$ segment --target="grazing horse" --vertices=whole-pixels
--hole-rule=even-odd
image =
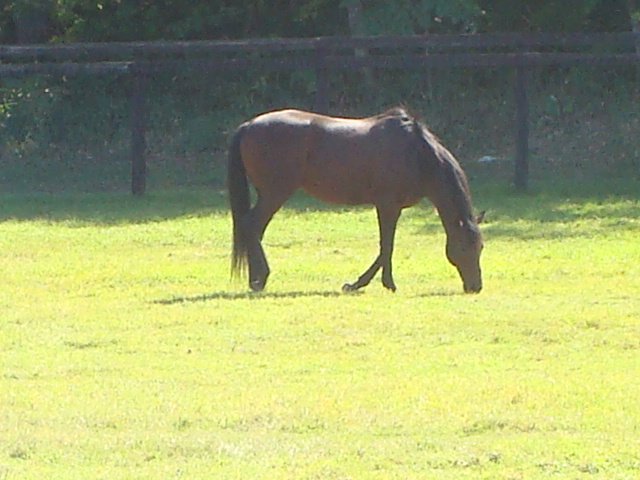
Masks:
[[[466,176],[454,157],[423,124],[401,108],[395,108],[381,114],[366,118],[338,118],[297,110],[283,110],[262,114],[240,125],[231,141],[228,160],[228,185],[233,223],[232,274],[243,273],[248,263],[250,288],[255,291],[263,290],[270,272],[261,242],[266,228],[273,216],[296,190],[301,188],[314,197],[326,202],[351,205],[370,204],[375,206],[379,225],[380,247],[378,256],[367,270],[354,282],[343,285],[343,291],[354,291],[368,285],[377,272],[382,268],[382,283],[387,289],[396,290],[392,274],[392,256],[396,226],[402,209],[417,204],[422,197],[427,197],[437,209],[447,236],[446,256],[459,272],[465,292],[479,292],[482,287],[480,260],[483,243],[478,224],[482,218],[474,215]],[[253,208],[250,201],[249,182],[256,188],[257,200]]]

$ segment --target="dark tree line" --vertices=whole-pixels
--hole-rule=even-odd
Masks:
[[[355,35],[521,31],[611,31],[638,30],[640,23],[640,0],[398,0],[391,2],[379,0],[267,0],[131,0],[3,0],[0,4],[0,43],[34,43],[84,41],[108,41],[194,39],[225,39],[259,37],[302,37],[332,35]]]

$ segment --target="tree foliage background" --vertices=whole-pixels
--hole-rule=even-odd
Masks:
[[[445,32],[534,31],[576,31],[631,30],[640,10],[637,0],[397,0],[393,2],[382,0],[249,0],[241,2],[229,0],[4,0],[0,9],[0,40],[4,43],[63,41],[111,41],[171,39],[210,39],[264,37],[302,37],[326,35],[347,35],[353,33],[371,34]]]

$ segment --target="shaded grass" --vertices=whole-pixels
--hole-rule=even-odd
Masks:
[[[618,193],[586,191],[574,186],[521,196],[486,182],[474,187],[477,208],[490,208],[484,257],[485,289],[479,296],[462,295],[458,277],[443,257],[444,233],[429,205],[407,210],[399,226],[395,260],[397,294],[386,293],[377,280],[360,295],[341,295],[341,284],[356,277],[377,252],[377,230],[372,209],[329,209],[298,197],[276,216],[264,240],[273,272],[267,292],[256,295],[229,281],[230,224],[223,196],[209,190],[159,192],[141,200],[118,194],[3,197],[0,249],[4,285],[0,292],[0,477],[15,478],[583,478],[628,479],[640,473],[636,439],[640,425],[639,302],[636,295],[640,288],[639,203],[630,183],[620,183]]]

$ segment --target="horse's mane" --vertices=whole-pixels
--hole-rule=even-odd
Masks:
[[[389,118],[389,117],[406,119],[407,120],[412,120],[414,116],[408,112],[406,107],[402,106],[395,106],[381,113],[374,116],[374,118],[379,119]]]
[[[402,105],[390,109],[378,115],[379,119],[392,117],[400,119],[403,125],[415,135],[420,143],[425,147],[419,156],[419,162],[430,175],[436,174],[440,175],[443,182],[447,186],[451,196],[451,204],[459,211],[459,220],[473,218],[473,211],[470,190],[467,178],[459,163],[450,151],[444,146],[436,135],[430,131],[424,122]]]
[[[419,121],[418,117],[411,112],[407,107],[401,105],[390,108],[380,114],[374,115],[371,119],[375,121],[383,121],[389,119],[396,119],[400,121],[404,124],[409,125]]]

